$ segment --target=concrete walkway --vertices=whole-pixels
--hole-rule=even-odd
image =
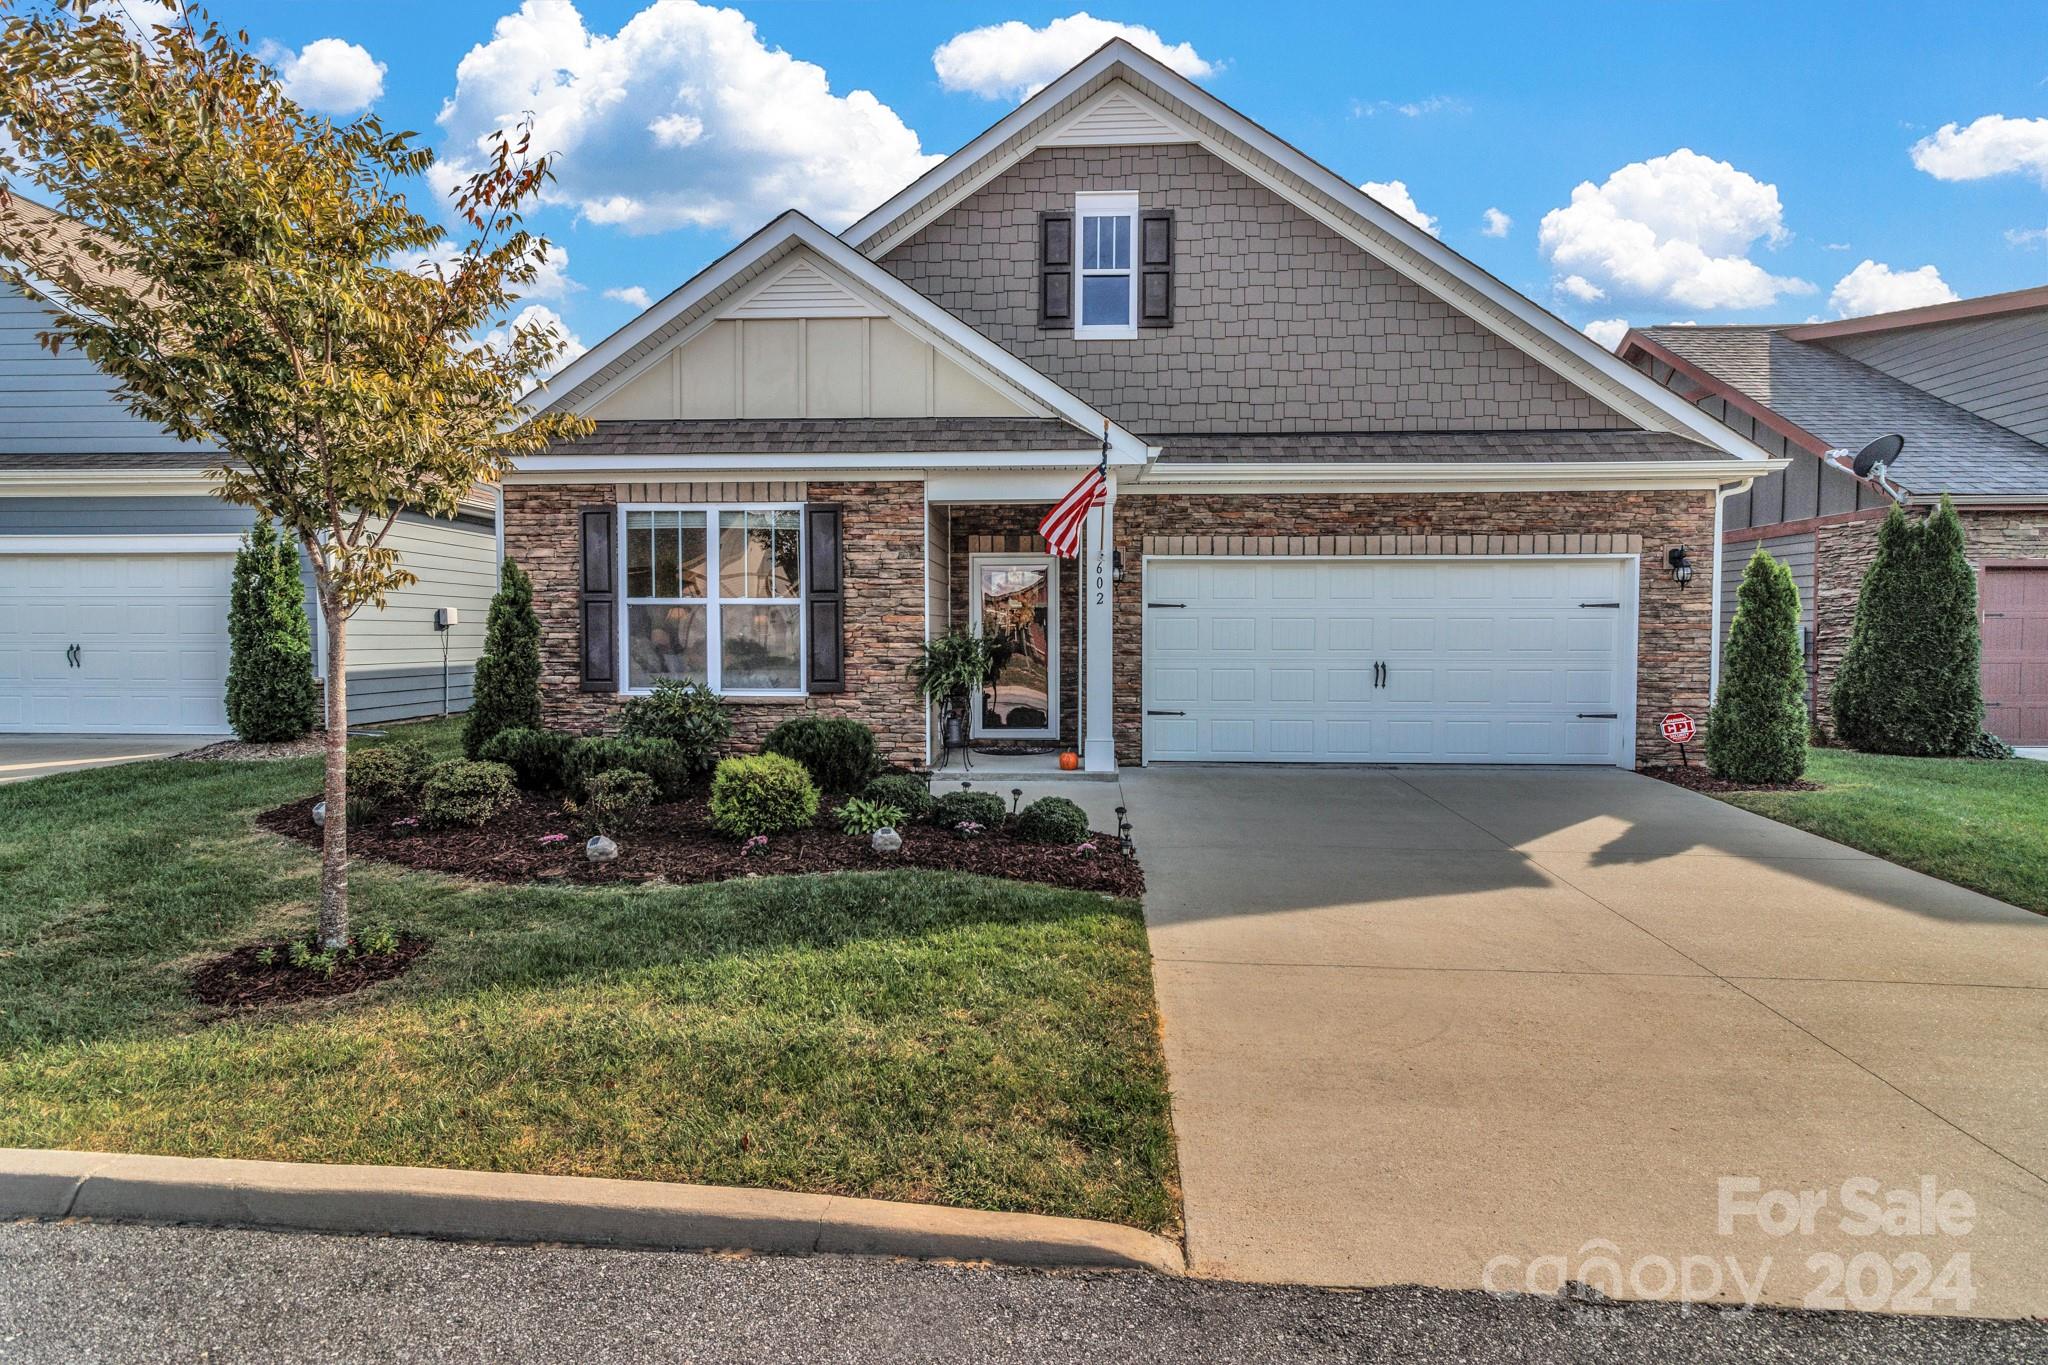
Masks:
[[[1603,1258],[1619,1265],[1627,1295],[1665,1298],[1666,1267],[1689,1278],[1691,1297],[1824,1305],[2008,1315],[2048,1310],[2048,920],[1651,779],[1615,770],[1135,769],[1122,777],[1139,829],[1194,1272],[1258,1280],[1542,1290],[1565,1274],[1608,1287]],[[1945,1231],[1853,1236],[1841,1183],[1859,1176],[1918,1204],[1926,1182],[1967,1195],[1973,1217],[1949,1199]],[[1732,1204],[1777,1190],[1826,1202],[1784,1236]],[[1807,1260],[1872,1252],[1854,1296]],[[1921,1276],[1909,1252],[1965,1281],[1967,1302]]]
[[[174,735],[128,735],[0,734],[0,785],[58,773],[165,757],[222,739],[218,734]]]

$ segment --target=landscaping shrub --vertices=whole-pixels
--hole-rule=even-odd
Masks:
[[[961,790],[947,792],[934,798],[931,816],[933,823],[950,831],[963,822],[970,821],[990,830],[1001,828],[1007,811],[1003,798],[997,793]]]
[[[589,780],[584,799],[576,805],[576,814],[585,835],[614,835],[631,826],[654,804],[657,793],[655,783],[644,773],[628,768],[621,768],[599,774]]]
[[[873,803],[894,807],[902,811],[904,820],[917,821],[926,819],[932,810],[933,800],[927,779],[913,774],[891,773],[873,778],[861,792],[862,798]]]
[[[471,703],[463,724],[463,751],[473,759],[481,755],[486,742],[502,731],[515,728],[538,730],[542,727],[540,696],[540,624],[534,610],[531,580],[509,556],[501,566],[500,585],[488,611],[483,651],[475,666]]]
[[[675,800],[687,790],[692,773],[680,747],[672,741],[660,739],[587,738],[572,742],[565,768],[565,786],[578,801],[586,798],[589,781],[602,774],[623,769],[640,772],[652,779],[661,800]]]
[[[1966,757],[1981,760],[2009,760],[2018,758],[2014,747],[1995,735],[1981,731],[1967,752]]]
[[[859,792],[881,766],[872,729],[853,719],[805,714],[786,721],[772,729],[762,746],[764,752],[786,756],[802,764],[822,790],[835,794]]]
[[[802,764],[782,755],[768,753],[724,759],[715,769],[709,802],[712,825],[721,832],[738,839],[810,826],[819,810],[819,790]]]
[[[513,769],[516,784],[523,790],[538,792],[563,791],[567,782],[567,765],[577,737],[558,731],[516,727],[500,731],[484,744],[478,756],[483,760],[502,763]]]
[[[305,610],[305,590],[300,578],[298,556],[290,540],[276,532],[268,518],[258,518],[235,556],[228,623],[230,659],[225,698],[227,717],[237,737],[247,742],[283,742],[305,737],[319,721],[321,693],[313,671],[313,632]]]
[[[402,739],[348,754],[348,804],[351,815],[376,815],[409,805],[417,794],[433,761],[425,746],[416,740]]]
[[[429,769],[419,792],[420,817],[425,824],[440,827],[481,825],[514,800],[513,771],[505,764],[456,758],[439,762]]]
[[[1805,673],[1801,643],[1801,608],[1797,588],[1789,568],[1759,547],[1745,568],[1724,655],[1719,689],[1710,714],[1704,746],[1710,771],[1723,780],[1748,783],[1783,783],[1797,781],[1805,770],[1809,724],[1805,700]]]
[[[1877,554],[1863,581],[1851,635],[1831,695],[1836,739],[1851,747],[1872,752],[1924,756],[1965,755],[1981,731],[1983,712],[1979,675],[1979,638],[1975,576],[1966,559],[1962,524],[1947,496],[1925,522],[1909,518],[1894,506],[1879,529]]]
[[[859,798],[851,798],[839,808],[837,815],[842,831],[852,837],[870,837],[879,830],[896,828],[904,821],[904,812],[900,808]]]
[[[677,745],[690,776],[700,775],[711,770],[731,734],[731,719],[719,696],[702,682],[666,679],[657,681],[650,696],[630,698],[621,708],[620,734],[623,738],[667,740]]]
[[[1077,844],[1085,840],[1089,832],[1087,818],[1083,810],[1071,800],[1056,796],[1047,796],[1034,801],[1022,809],[1015,820],[1013,831],[1018,838],[1031,842],[1045,844]]]

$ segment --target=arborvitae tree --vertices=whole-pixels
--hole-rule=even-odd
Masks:
[[[1738,591],[1738,603],[1725,650],[1719,689],[1710,714],[1705,746],[1710,772],[1727,780],[1754,783],[1792,782],[1803,774],[1806,763],[1808,720],[1804,699],[1805,677],[1800,637],[1801,608],[1797,587],[1788,567],[1760,548],[1750,559]]]
[[[1963,529],[1947,496],[1925,522],[1915,521],[1893,507],[1879,531],[1877,554],[1863,581],[1850,640],[1831,695],[1837,738],[1852,747],[1873,752],[1926,756],[1959,756],[1967,752],[1981,728],[1983,711],[1979,674],[1979,637],[1975,577],[1966,559]]]
[[[510,557],[501,568],[501,585],[489,609],[483,653],[476,664],[471,703],[464,726],[463,746],[475,758],[490,739],[507,728],[541,728],[540,677],[540,623],[534,610],[531,580]]]
[[[320,692],[312,670],[313,642],[297,555],[289,541],[277,533],[267,518],[257,518],[238,553],[234,564],[229,615],[230,660],[226,696],[227,717],[236,734],[246,742],[281,742],[301,738],[313,729],[319,714]]]

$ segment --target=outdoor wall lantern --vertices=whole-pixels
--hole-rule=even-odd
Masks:
[[[1667,560],[1673,580],[1682,588],[1690,582],[1695,571],[1689,557],[1689,547],[1683,545],[1670,549],[1667,554]]]
[[[1125,568],[1120,549],[1112,549],[1111,577],[1113,582],[1122,583],[1125,579]]]

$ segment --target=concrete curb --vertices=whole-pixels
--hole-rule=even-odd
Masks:
[[[797,1193],[674,1183],[400,1167],[350,1166],[0,1148],[0,1218],[86,1218],[514,1242],[551,1242],[677,1250],[742,1250],[781,1254],[837,1253],[986,1261],[1015,1265],[1142,1269],[1178,1277],[1186,1272],[1180,1244],[1136,1229],[1104,1222]]]

